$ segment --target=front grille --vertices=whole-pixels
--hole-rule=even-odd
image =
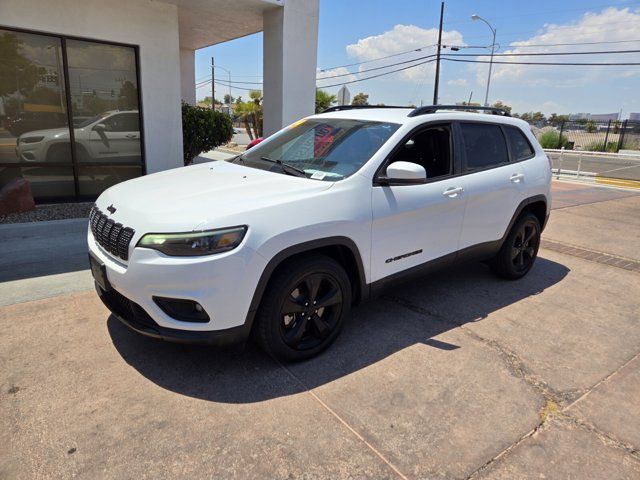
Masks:
[[[128,260],[128,256],[129,246],[135,232],[132,228],[126,227],[119,223],[117,223],[110,219],[95,206],[93,206],[89,215],[89,220],[91,231],[97,243],[110,253],[124,260]]]

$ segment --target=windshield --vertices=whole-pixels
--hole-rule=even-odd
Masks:
[[[76,128],[83,128],[105,117],[109,114],[105,113],[101,113],[90,118],[82,121],[82,122],[78,124]]]
[[[308,178],[327,181],[336,181],[350,176],[363,166],[400,126],[398,124],[346,119],[312,119],[297,122],[244,153],[233,161],[251,167],[283,173],[288,173],[282,164],[304,171]]]

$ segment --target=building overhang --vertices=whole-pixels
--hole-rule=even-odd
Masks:
[[[166,3],[176,5],[178,9],[180,44],[180,48],[195,50],[262,31],[263,27],[263,15],[265,11],[277,8],[281,8],[284,4],[284,0],[160,0]]]

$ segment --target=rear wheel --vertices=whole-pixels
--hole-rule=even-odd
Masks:
[[[349,279],[343,268],[333,259],[320,255],[315,255],[297,259],[283,266],[270,281],[264,296],[256,319],[257,323],[254,333],[259,344],[269,353],[278,358],[289,361],[297,361],[313,357],[328,347],[339,334],[351,305],[351,287]]]
[[[490,265],[493,272],[500,277],[508,279],[518,279],[526,275],[533,265],[535,261],[540,243],[540,239],[541,231],[540,224],[536,216],[530,213],[526,213],[519,218],[514,225],[508,235],[499,253],[492,261]]]

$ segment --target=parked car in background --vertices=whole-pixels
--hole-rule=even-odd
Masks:
[[[74,128],[74,137],[76,145],[76,151],[80,161],[86,162],[104,160],[139,161],[141,155],[139,123],[139,115],[137,110],[121,111],[113,110],[86,119]],[[16,153],[21,162],[37,162],[68,161],[70,147],[69,128],[56,128],[54,129],[30,131],[19,136],[17,140]]]
[[[497,275],[509,279],[520,279],[532,269],[550,209],[551,164],[526,123],[496,108],[445,106],[410,108],[400,107],[337,107],[294,123],[230,161],[209,163],[176,169],[120,183],[103,192],[90,213],[88,235],[91,268],[99,296],[116,317],[138,333],[167,340],[221,344],[246,340],[250,333],[267,352],[286,361],[310,358],[328,347],[338,337],[353,304],[369,298],[395,282],[444,266],[471,260],[486,260]],[[489,110],[490,116],[460,110]]]
[[[262,142],[264,139],[263,137],[259,137],[253,140],[247,145],[245,150],[248,150]]]
[[[53,128],[59,128],[67,125],[67,116],[65,113],[49,112],[36,112],[22,111],[14,118],[9,119],[7,126],[9,131],[13,136],[17,137],[27,132],[38,130]]]

